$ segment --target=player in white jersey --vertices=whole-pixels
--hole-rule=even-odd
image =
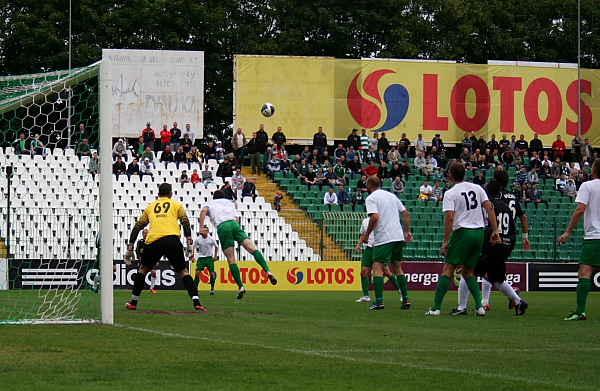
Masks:
[[[369,272],[371,271],[373,264],[373,235],[370,236],[367,243],[363,243],[362,238],[367,229],[370,220],[368,217],[363,220],[361,224],[360,237],[355,249],[357,253],[361,251],[361,246],[363,251],[361,259],[361,284],[363,295],[355,302],[370,302],[371,300],[368,292],[369,286]],[[398,284],[396,276],[391,272],[388,266],[384,266],[384,273],[392,283],[401,295],[400,287]]]
[[[487,211],[492,231],[490,243],[500,241],[495,212],[484,190],[480,186],[467,182],[463,182],[466,169],[463,163],[453,163],[448,170],[449,179],[454,183],[453,187],[444,194],[443,209],[445,213],[444,240],[440,253],[445,256],[445,263],[435,293],[434,305],[425,314],[430,315],[440,315],[442,301],[449,288],[455,270],[458,265],[462,265],[462,278],[466,280],[469,290],[475,300],[476,315],[481,316],[486,315],[481,302],[481,292],[473,271],[481,253],[484,237],[484,219],[482,210]]]
[[[203,226],[200,231],[200,235],[193,241],[194,257],[191,262],[196,262],[196,270],[194,282],[197,286],[199,285],[201,273],[205,269],[209,270],[210,280],[210,287],[211,285],[210,295],[214,295],[214,288],[216,277],[216,273],[214,269],[214,262],[218,260],[218,245],[214,238],[209,234],[209,230],[207,226]]]
[[[576,198],[577,206],[566,230],[557,240],[558,243],[566,244],[566,241],[578,224],[583,216],[584,222],[584,241],[581,248],[578,277],[579,278],[576,290],[577,300],[577,309],[563,320],[587,320],[585,311],[587,302],[587,298],[591,287],[591,277],[595,266],[600,266],[600,159],[596,159],[593,164],[592,169],[593,180],[583,183],[580,188]]]
[[[408,284],[400,264],[402,260],[404,243],[412,241],[412,235],[410,231],[410,215],[402,203],[394,194],[380,189],[380,179],[374,175],[367,179],[367,189],[370,194],[366,200],[366,210],[369,217],[369,223],[362,239],[362,243],[368,243],[371,233],[373,234],[373,282],[376,300],[369,310],[384,310],[383,295],[384,284],[383,279],[383,271],[385,266],[392,262],[392,267],[402,294],[403,301],[402,309],[410,309],[410,303],[408,296]],[[400,216],[402,217],[405,232],[403,232]]]
[[[213,200],[208,203],[202,210],[199,218],[200,226],[204,227],[205,217],[209,217],[214,227],[216,227],[221,246],[229,264],[230,271],[239,288],[237,298],[242,299],[247,290],[243,285],[239,268],[236,262],[235,257],[234,244],[236,241],[250,253],[266,273],[268,278],[273,285],[277,284],[277,280],[270,270],[261,252],[255,246],[248,236],[241,228],[239,222],[239,215],[233,203],[227,199],[223,190],[216,190],[213,195]]]

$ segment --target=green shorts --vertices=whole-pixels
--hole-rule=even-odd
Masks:
[[[581,250],[579,263],[582,264],[596,266],[600,266],[600,239],[588,239],[583,241],[583,244]]]
[[[221,247],[224,250],[234,246],[234,242],[236,241],[239,243],[246,239],[249,239],[249,237],[241,228],[239,224],[236,220],[231,220],[221,223],[217,228],[217,233],[220,241]]]
[[[444,261],[456,265],[463,265],[469,267],[474,267],[478,262],[482,249],[484,237],[484,232],[483,228],[467,229],[469,228],[462,228],[452,232],[448,246],[448,251]]]
[[[196,266],[196,272],[200,272],[205,269],[203,268],[208,268],[209,272],[212,273],[214,272],[214,257],[205,257],[197,259]]]
[[[373,262],[382,262],[386,266],[391,262],[401,262],[403,259],[403,253],[404,241],[400,241],[396,242],[393,242],[373,247]]]
[[[371,268],[373,264],[373,247],[366,247],[363,251],[361,261],[361,267],[366,267]]]

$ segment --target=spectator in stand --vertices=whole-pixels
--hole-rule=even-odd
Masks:
[[[378,140],[377,146],[376,149],[378,150],[382,150],[384,154],[388,155],[387,154],[390,148],[389,141],[387,137],[385,132],[382,132],[381,136]]]
[[[563,161],[561,164],[561,173],[566,175],[568,179],[569,174],[570,176],[571,171],[566,161]]]
[[[190,150],[186,155],[188,161],[188,165],[195,163],[201,163],[202,159],[202,154],[198,151],[197,147],[193,145]]]
[[[466,147],[464,147],[462,152],[459,157],[461,162],[465,165],[466,169],[467,168],[471,166],[471,155],[470,150]]]
[[[471,147],[470,152],[473,153],[474,153],[476,148],[477,148],[477,142],[478,140],[476,136],[476,131],[472,130],[470,133],[470,135],[469,139],[471,142]]]
[[[416,152],[416,156],[414,160],[414,166],[420,171],[422,170],[422,166],[426,163],[426,159],[425,159],[422,151],[418,150]]]
[[[413,174],[410,167],[410,162],[406,161],[403,161],[401,165],[402,175],[406,181],[407,179],[408,181],[408,177]]]
[[[442,191],[443,195],[444,196],[446,192],[452,188],[452,184],[451,181],[447,180],[445,183],[445,186]]]
[[[361,128],[360,143],[360,148],[358,149],[362,150],[363,155],[362,159],[364,162],[368,162],[368,154],[370,149],[371,143],[370,139],[366,131],[367,130],[363,128],[362,130]]]
[[[471,167],[473,170],[478,169],[485,169],[486,167],[485,163],[486,161],[486,156],[482,154],[481,155],[481,151],[478,147],[475,151],[475,153],[471,155]]]
[[[375,161],[371,161],[369,166],[366,167],[361,171],[367,175],[367,177],[378,174],[378,169]]]
[[[346,167],[349,172],[353,174],[358,173],[362,170],[362,165],[361,163],[358,155],[353,156],[353,160],[348,162]]]
[[[444,170],[440,167],[438,167],[436,171],[434,173],[434,181],[438,181],[443,182],[445,181],[445,174]]]
[[[523,203],[523,207],[526,208],[528,203],[530,203],[531,202],[529,186],[528,187],[527,183],[523,183],[521,186],[521,197],[520,201]]]
[[[94,152],[92,157],[89,162],[88,168],[88,172],[91,174],[93,179],[95,179],[95,175],[100,173],[100,164],[98,154],[97,152]]]
[[[175,154],[174,153],[173,160],[177,166],[178,169],[180,165],[181,164],[188,164],[187,155],[183,150],[183,146],[180,146]]]
[[[464,133],[464,136],[462,140],[461,141],[461,149],[463,152],[464,153],[465,148],[470,157],[472,146],[472,142],[469,138],[469,134],[468,133]],[[467,166],[468,165],[463,162],[464,165]],[[467,161],[468,163],[468,158]]]
[[[121,157],[123,161],[127,161],[127,154],[126,152],[127,148],[122,138],[119,138],[117,142],[117,143],[114,144],[112,154],[113,160],[117,158],[117,157]]]
[[[259,126],[259,130],[256,132],[257,136],[257,148],[259,153],[264,154],[267,152],[268,143],[269,139],[268,135],[264,129],[264,124],[260,124]],[[261,169],[264,169],[265,166],[261,166]]]
[[[497,150],[500,149],[500,146],[497,140],[496,139],[496,135],[492,133],[491,138],[486,144],[486,149],[490,149],[490,153],[492,153]]]
[[[219,165],[217,169],[216,175],[219,177],[224,178],[231,177],[233,174],[233,169],[228,156],[225,156],[223,160]]]
[[[235,173],[232,175],[231,180],[231,185],[234,192],[241,190],[243,186],[246,181],[246,178],[242,175],[241,170],[241,168],[236,168]]]
[[[340,185],[336,196],[337,196],[338,203],[343,211],[345,205],[349,205],[351,207],[347,209],[351,209],[352,200],[350,195],[348,191],[346,190],[344,185]]]
[[[428,181],[424,181],[424,183],[420,188],[420,193],[418,197],[418,200],[427,202],[432,196],[433,188],[430,186]]]
[[[139,160],[143,159],[142,158],[142,154],[144,153],[146,147],[145,146],[142,135],[140,136],[138,140],[139,141],[135,143],[134,148],[134,157],[135,157]]]
[[[277,130],[272,136],[272,140],[273,144],[276,144],[282,146],[287,142],[287,139],[285,135],[282,131],[282,129],[280,125],[278,128],[277,126]]]
[[[434,138],[432,140],[432,144],[431,142],[432,148],[435,147],[437,151],[441,152],[442,151],[446,148],[445,147],[442,139],[441,138],[440,134],[435,134]]]
[[[210,169],[209,164],[205,164],[204,169],[201,173],[202,182],[204,185],[206,189],[210,183],[215,183],[213,178],[213,174],[211,170]]]
[[[559,165],[557,161],[553,162],[552,167],[550,172],[551,172],[552,177],[555,181],[560,178],[561,172],[560,166]]]
[[[537,169],[533,167],[527,175],[527,183],[529,187],[531,187],[535,184],[539,184],[539,177],[537,173]]]
[[[376,151],[372,148],[370,149],[369,149],[366,155],[366,161],[364,162],[368,163],[372,162],[372,161],[377,163],[377,155]]]
[[[221,140],[217,140],[215,147],[215,156],[217,161],[222,161],[222,160],[226,153],[225,149],[222,144],[222,142]]]
[[[246,137],[241,128],[238,128],[234,135],[232,137],[231,143],[233,148],[235,157],[238,161],[241,167],[243,163],[245,152],[245,147],[247,143]]]
[[[346,167],[344,167],[343,162],[343,160],[341,160],[337,162],[337,163],[333,168],[334,173],[340,178],[341,178],[345,181],[343,182],[347,182],[346,173]]]
[[[322,158],[322,163],[325,164],[332,165],[332,160],[327,150],[326,149],[323,153]]]
[[[281,171],[280,162],[282,161],[278,159],[274,157],[268,162],[267,168],[269,172],[269,176],[274,179],[274,174]]]
[[[475,150],[479,149],[480,153],[486,150],[487,143],[483,135],[480,135],[478,140],[474,143],[474,148]]]
[[[80,123],[79,126],[78,130],[76,131],[74,135],[73,140],[75,144],[80,142],[84,139],[89,139],[89,133],[86,128],[84,123]]]
[[[46,156],[46,149],[45,145],[41,142],[39,133],[36,133],[30,143],[30,152],[31,156],[38,155],[42,156]]]
[[[514,196],[515,200],[516,199],[519,203],[523,197],[523,193],[522,189],[521,184],[520,184],[516,182],[515,181],[513,189],[511,192]]]
[[[174,157],[172,152],[170,148],[170,144],[165,144],[165,149],[161,152],[160,162],[164,163],[165,168],[167,167],[168,163],[170,163],[174,161]]]
[[[360,136],[358,134],[358,129],[354,128],[351,132],[349,136],[347,138],[346,144],[346,148],[349,150],[351,146],[354,150],[358,150],[360,148],[361,144]]]
[[[189,183],[190,181],[189,176],[188,178],[187,172],[186,170],[182,170],[181,175],[179,179],[180,184],[181,182],[182,188],[184,183]]]
[[[566,187],[567,183],[567,179],[565,174],[561,174],[559,178],[556,180],[555,189],[562,194],[566,193],[565,192]]]
[[[328,181],[325,175],[325,173],[322,167],[318,167],[315,176],[315,184],[319,186],[319,191],[321,191],[323,186],[324,185],[328,183]]]
[[[329,206],[331,210],[331,205],[337,205],[338,203],[337,195],[336,194],[333,187],[330,187],[328,191],[324,196],[323,202],[325,205],[329,205]]]
[[[388,166],[387,166],[386,162],[382,162],[378,170],[377,176],[379,177],[380,181],[388,180],[390,179],[390,175]]]
[[[229,181],[225,181],[223,186],[222,186],[220,190],[222,190],[225,194],[225,198],[230,200],[233,201],[237,200],[237,196],[236,192],[234,192]]]
[[[534,151],[533,153],[532,151],[532,155],[529,162],[529,167],[530,169],[535,168],[539,171],[540,170],[542,166],[542,162],[539,158],[539,157],[538,153]]]
[[[132,175],[136,175],[141,177],[140,172],[141,169],[137,159],[133,158],[131,163],[128,165],[126,173],[130,180]]]
[[[432,146],[428,156],[430,156],[432,158],[437,159],[439,156],[440,151],[436,148],[438,147]]]
[[[304,175],[303,180],[303,184],[307,186],[308,190],[310,191],[312,185],[316,185],[316,173],[313,167],[309,166],[308,172]]]
[[[590,143],[589,138],[584,139],[584,143],[581,147],[581,155],[582,159],[584,158],[588,159],[588,160],[592,158],[594,154],[594,149],[592,145]]]
[[[146,146],[146,148],[144,152],[141,157],[143,160],[144,161],[148,160],[153,166],[155,168],[156,166],[154,162],[154,153],[151,149],[150,147]]]
[[[497,154],[497,150],[494,150],[494,154],[488,147],[485,152],[485,157],[484,166],[483,168],[487,169],[491,168],[495,168],[499,161],[499,157]]]
[[[527,175],[528,175],[524,166],[521,166],[521,167],[515,176],[515,182],[519,184],[520,185],[527,182]]]
[[[510,145],[510,150],[513,155],[518,155],[517,151],[516,150],[516,136],[514,135],[511,136]]]
[[[437,207],[441,201],[442,203],[443,199],[443,190],[440,186],[440,181],[435,181],[434,187],[433,187],[431,200],[435,200],[436,201],[436,205]]]
[[[588,180],[590,180],[589,179],[588,175],[583,172],[580,172],[575,179],[575,182],[578,192],[582,184]]]
[[[76,150],[75,151],[76,156],[80,158],[84,156],[91,156],[91,148],[89,144],[87,139],[83,139],[77,146]]]
[[[257,196],[256,189],[256,178],[249,178],[244,184],[241,189],[241,193],[242,197],[251,197],[254,203],[255,201]]]
[[[366,205],[365,204],[365,199],[363,189],[359,188],[357,188],[355,192],[352,196],[352,206],[355,211],[356,211],[356,206]]]
[[[581,161],[581,147],[583,146],[583,142],[581,138],[577,135],[576,134],[571,142],[572,149],[571,147],[571,162],[577,162]]]
[[[313,139],[313,146],[317,151],[319,156],[322,156],[327,147],[327,137],[323,130],[321,126],[319,126],[318,129],[317,133],[314,134]]]
[[[217,157],[216,147],[214,141],[210,140],[205,146],[203,151],[204,157],[205,162],[206,162],[211,159],[218,160]]]
[[[283,198],[283,194],[281,191],[277,191],[274,197],[273,201],[274,207],[277,212],[281,212],[281,202]]]
[[[180,141],[182,134],[181,130],[178,128],[178,124],[179,123],[175,122],[173,124],[173,128],[170,129],[171,136],[170,137],[170,146],[172,151],[179,151]]]
[[[297,176],[303,183],[305,179],[309,171],[310,167],[307,163],[305,159],[302,158],[297,166]]]
[[[398,150],[400,154],[402,159],[408,159],[408,157],[411,145],[410,140],[407,138],[406,133],[402,133],[401,137],[398,144]]]
[[[429,178],[434,175],[434,168],[431,162],[431,159],[426,157],[425,162],[421,167],[422,176],[423,175],[424,175]]]
[[[528,151],[529,146],[527,140],[526,142],[525,137],[522,133],[519,138],[520,139],[515,142],[515,154],[517,154],[522,157],[523,157],[526,151]]]
[[[548,201],[543,199],[541,193],[538,189],[538,185],[534,184],[531,189],[529,193],[529,197],[531,204],[532,202],[537,210],[540,203],[546,205],[546,209],[550,208],[549,207],[549,203]]]
[[[508,150],[502,153],[501,158],[502,163],[504,164],[506,169],[508,169],[510,167],[515,165],[514,162],[515,160],[513,155],[509,148]]]
[[[192,174],[190,178],[190,181],[194,187],[199,183],[201,183],[201,179],[197,169],[194,169]]]
[[[190,123],[186,124],[186,128],[184,132],[185,133],[187,133],[192,143],[192,146],[194,146],[196,141],[195,134],[195,133],[191,128]]]
[[[507,138],[507,135],[503,133],[502,138],[499,142],[500,155],[506,151],[510,150],[510,142]]]
[[[261,159],[261,155],[259,151],[259,148],[257,140],[257,136],[256,132],[252,132],[252,138],[248,141],[247,148],[250,158],[250,162],[252,174],[257,174],[261,172],[261,165],[260,163]]]
[[[484,171],[480,170],[479,170],[476,177],[473,179],[473,183],[479,185],[483,188],[485,188],[486,183],[486,179],[484,175]]]
[[[362,174],[360,179],[358,181],[356,187],[358,189],[362,189],[360,190],[366,191],[366,186],[367,176],[366,174]]]
[[[551,167],[548,162],[545,162],[542,166],[538,175],[540,179],[542,179],[545,184],[548,179],[552,180],[553,179],[551,171]]]
[[[305,146],[303,151],[301,153],[301,158],[306,160],[308,162],[312,160],[312,153],[310,150],[308,146]]]
[[[171,142],[171,132],[166,124],[164,124],[162,129],[160,133],[161,145],[161,150],[163,151],[165,150],[167,145],[170,146]]]
[[[400,177],[401,176],[396,176],[393,182],[392,183],[392,192],[397,196],[404,193],[405,186]]]
[[[418,154],[421,152],[421,156],[425,156],[426,152],[426,142],[423,137],[424,136],[420,133],[419,133],[417,138],[414,143],[415,149],[415,153]]]
[[[388,177],[391,179],[395,179],[398,175],[398,177],[402,177],[402,171],[399,163],[395,163],[390,171]]]
[[[391,148],[387,155],[388,162],[393,165],[394,164],[399,163],[400,158],[400,153],[396,150],[395,146],[391,146]]]
[[[539,138],[538,134],[536,132],[533,139],[529,142],[529,151],[532,155],[534,151],[540,157],[543,151],[543,146],[542,142]]]
[[[437,164],[438,168],[442,168],[445,171],[448,165],[448,159],[447,159],[445,151],[441,151],[439,157],[435,160],[437,160]]]
[[[152,162],[148,159],[150,158],[144,158],[144,160],[141,166],[141,170],[140,177],[145,176],[143,175],[148,175],[152,177],[153,177],[153,167],[154,169]]]
[[[384,153],[382,149],[380,149],[376,157],[376,161],[380,164],[383,162],[387,163],[388,162],[387,157],[387,153]]]
[[[327,180],[330,187],[333,187],[339,185],[345,184],[342,179],[341,180],[333,170],[333,167],[328,167],[327,171],[325,172],[325,176]]]
[[[187,153],[191,150],[192,145],[192,141],[188,133],[184,133],[184,138],[180,140],[181,147],[183,147],[184,152]]]
[[[291,171],[291,163],[289,159],[287,154],[285,154],[279,163],[280,169],[281,172],[286,173],[290,173]]]
[[[346,151],[343,146],[342,144],[338,144],[338,146],[334,151],[334,161],[337,163],[340,159],[342,156],[346,157]]]
[[[146,126],[147,127],[142,130],[142,137],[144,142],[145,148],[151,147],[149,148],[153,151],[154,149],[154,144],[156,136],[155,137],[155,132],[151,127],[151,126],[150,122],[147,122]]]
[[[374,131],[373,136],[370,141],[369,149],[372,149],[377,155],[378,151],[379,136],[377,132],[375,132]]]
[[[571,202],[573,202],[573,201],[577,195],[577,187],[574,180],[570,177],[567,181],[564,191],[564,194],[569,197]]]
[[[561,136],[557,134],[557,139],[553,143],[551,148],[553,153],[554,160],[558,159],[559,157],[562,162],[564,159],[564,151],[566,150],[566,146],[564,142],[564,141],[561,140]]]

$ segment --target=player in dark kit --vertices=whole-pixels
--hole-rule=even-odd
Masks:
[[[135,277],[132,292],[132,300],[125,305],[128,310],[136,310],[139,297],[145,283],[145,276],[155,265],[164,254],[180,277],[191,299],[196,310],[205,311],[199,300],[197,287],[189,273],[183,247],[180,240],[181,232],[180,221],[187,241],[186,254],[189,259],[193,255],[193,251],[190,224],[184,207],[172,199],[172,185],[163,182],[158,189],[158,199],[150,204],[136,223],[132,230],[124,257],[125,263],[131,265],[134,256],[133,249],[134,243],[140,230],[150,223],[150,229],[145,241],[145,246],[141,260],[141,265]]]
[[[512,212],[506,203],[500,199],[501,195],[500,185],[496,181],[491,180],[486,187],[486,192],[493,206],[497,221],[498,230],[501,237],[501,241],[496,243],[490,243],[491,229],[488,220],[484,233],[484,241],[482,251],[478,262],[474,269],[473,274],[483,279],[494,286],[509,298],[510,301],[515,303],[515,311],[517,315],[523,315],[528,307],[528,303],[521,299],[519,296],[505,280],[506,268],[506,261],[510,256],[516,241],[516,228]],[[459,288],[459,306],[451,312],[451,315],[467,315],[466,309],[469,293],[467,284],[462,279]]]

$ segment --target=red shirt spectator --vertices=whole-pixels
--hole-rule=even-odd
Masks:
[[[561,140],[561,136],[559,134],[556,141],[554,141],[551,147],[555,158],[560,157],[562,161],[563,159],[565,149],[566,151],[566,146],[564,142]]]
[[[201,179],[197,171],[197,169],[194,169],[193,173],[190,178],[190,182],[194,185],[201,182]]]
[[[172,131],[168,130],[167,125],[164,125],[162,131],[160,132],[161,142],[162,149],[164,150],[164,146],[167,144],[170,144],[171,136],[171,132]]]
[[[367,175],[367,177],[378,174],[378,169],[375,162],[371,162],[371,164],[367,167],[363,169],[363,173]]]

